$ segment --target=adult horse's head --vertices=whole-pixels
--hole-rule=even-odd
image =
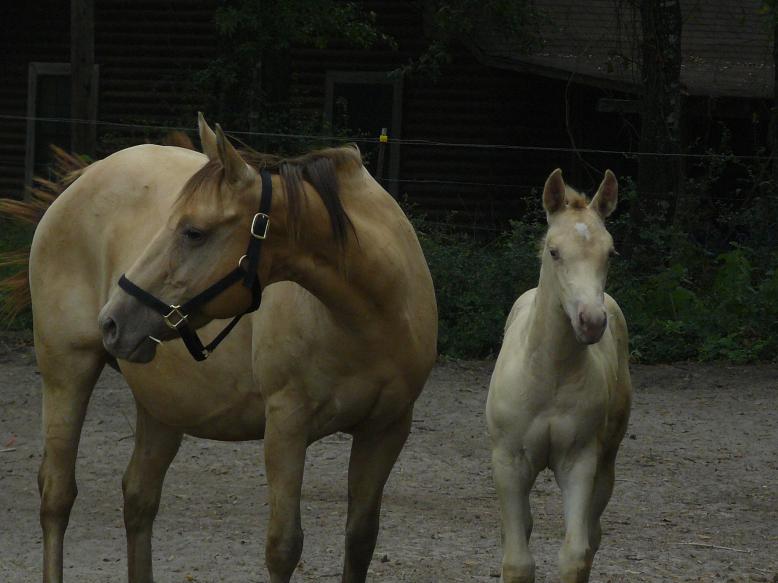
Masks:
[[[171,215],[146,249],[126,273],[126,280],[153,298],[162,298],[162,305],[181,306],[235,270],[252,237],[252,222],[263,193],[259,173],[246,163],[225,137],[220,127],[214,133],[200,116],[200,137],[209,160],[184,186],[171,210]],[[99,314],[99,323],[105,348],[115,357],[136,362],[147,362],[154,358],[157,341],[177,337],[177,330],[170,326],[185,316],[187,325],[193,329],[213,319],[230,317],[245,312],[252,303],[252,290],[234,280],[228,287],[190,313],[173,312],[168,319],[138,299],[138,294],[131,295],[122,289],[116,289]]]
[[[549,225],[543,248],[542,269],[550,271],[561,306],[568,315],[577,339],[584,344],[593,344],[600,340],[607,325],[607,314],[604,302],[604,290],[610,257],[615,254],[613,239],[606,229],[604,221],[617,206],[618,183],[613,173],[607,169],[597,192],[591,202],[587,202],[586,198],[564,184],[561,169],[556,169],[547,179],[543,193],[543,202]]]

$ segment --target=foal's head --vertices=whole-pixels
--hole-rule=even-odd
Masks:
[[[603,334],[607,325],[607,314],[604,303],[604,290],[610,257],[615,254],[613,240],[605,227],[604,221],[617,206],[618,183],[613,173],[607,169],[597,192],[591,202],[563,182],[561,169],[556,169],[547,179],[543,193],[543,202],[549,226],[544,242],[542,256],[543,271],[550,272],[550,280],[555,288],[557,297],[570,320],[577,339],[582,343],[591,344],[598,342]]]

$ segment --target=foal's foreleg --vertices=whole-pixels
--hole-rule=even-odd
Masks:
[[[590,444],[562,461],[554,470],[563,495],[566,535],[559,554],[560,583],[584,583],[588,581],[594,555],[596,551],[592,538],[593,528],[593,508],[595,497],[595,486],[598,468],[598,453],[596,444]]]
[[[181,441],[181,433],[161,424],[152,418],[138,403],[134,450],[122,482],[124,498],[124,517],[127,539],[128,575],[129,583],[153,583],[151,549],[152,529],[159,505],[164,477],[169,466],[178,451]]]
[[[300,559],[303,543],[300,512],[300,501],[310,418],[301,396],[296,396],[284,390],[268,397],[266,408],[266,425],[264,443],[270,510],[266,546],[266,562],[270,577],[270,583],[288,583]]]
[[[387,429],[377,432],[364,432],[355,434],[351,452],[348,477],[348,514],[346,530],[346,545],[344,570],[342,579],[343,583],[363,583],[374,551],[379,528],[379,520],[383,489],[396,460],[406,441],[411,425],[412,411],[408,411],[404,416]]]
[[[600,518],[612,495],[615,479],[615,451],[614,454],[601,461],[595,478],[590,523],[590,543],[593,555],[599,548],[602,534]]]
[[[75,475],[75,465],[79,441],[87,407],[94,385],[104,364],[104,355],[98,351],[78,350],[67,350],[61,347],[53,347],[38,336],[36,340],[36,352],[43,383],[43,415],[42,424],[44,444],[43,458],[38,475],[38,485],[41,498],[40,513],[44,547],[43,578],[44,583],[61,583],[63,574],[63,541],[71,510],[77,494]]]
[[[493,447],[492,456],[493,471],[497,493],[499,498],[502,523],[502,542],[503,552],[501,581],[505,583],[530,583],[534,582],[535,562],[529,550],[528,544],[532,529],[532,517],[529,499],[529,494],[538,472],[533,466],[524,449],[514,451],[511,447],[498,444]]]

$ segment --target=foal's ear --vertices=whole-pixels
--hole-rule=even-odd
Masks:
[[[210,162],[219,158],[218,150],[216,140],[216,135],[206,122],[202,112],[198,112],[198,129],[203,153],[207,155]]]
[[[566,187],[562,175],[562,170],[557,167],[550,175],[546,181],[543,192],[543,204],[548,217],[565,207]]]
[[[252,177],[252,171],[226,137],[220,125],[216,123],[216,142],[218,153],[218,157],[224,168],[225,178],[228,183],[233,186],[241,185],[242,183],[250,181]]]
[[[596,194],[590,203],[589,208],[595,211],[604,219],[608,217],[616,208],[618,199],[618,182],[613,172],[608,169],[605,174]]]

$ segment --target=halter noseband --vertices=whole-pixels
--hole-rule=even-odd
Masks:
[[[272,199],[272,184],[270,174],[266,171],[260,172],[262,188],[260,198],[259,212],[254,215],[250,229],[250,238],[246,253],[238,261],[237,267],[221,279],[182,305],[167,304],[128,280],[124,274],[120,277],[118,284],[124,291],[161,315],[167,326],[178,332],[191,355],[197,361],[205,360],[212,351],[216,348],[235,326],[242,316],[258,309],[261,302],[262,287],[257,271],[262,243],[267,237],[270,221],[269,215]],[[195,330],[190,326],[188,319],[193,310],[210,301],[236,283],[241,280],[244,286],[250,289],[252,294],[252,303],[246,311],[234,317],[212,342],[204,347]]]

